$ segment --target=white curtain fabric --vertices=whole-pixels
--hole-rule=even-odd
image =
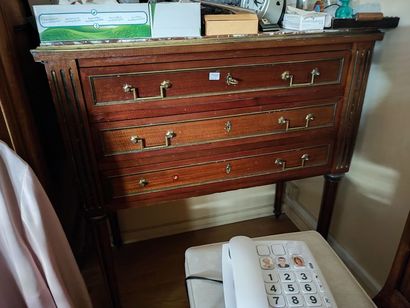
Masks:
[[[31,307],[37,308],[60,307],[92,307],[91,302],[85,285],[66,238],[55,212],[46,194],[31,168],[4,143],[0,141],[0,307]]]

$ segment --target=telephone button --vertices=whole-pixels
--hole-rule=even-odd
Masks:
[[[285,293],[290,294],[294,294],[299,293],[299,289],[297,284],[295,283],[287,283],[283,285],[284,291]]]
[[[304,306],[304,302],[302,296],[297,294],[293,295],[287,295],[286,298],[289,306],[292,307],[299,307]]]
[[[268,256],[264,256],[266,257],[260,257],[260,264],[261,268],[267,270],[274,269],[274,262],[272,258]]]
[[[300,251],[298,245],[297,245],[293,243],[291,244],[287,244],[286,246],[288,250],[288,253],[292,255],[295,254],[295,255],[300,254]]]
[[[285,300],[283,296],[281,295],[276,295],[272,296],[268,296],[269,305],[272,307],[285,307]]]
[[[270,255],[270,251],[268,246],[264,245],[258,245],[257,247],[257,251],[260,256],[266,256]]]
[[[273,254],[278,255],[284,255],[285,253],[285,251],[283,245],[279,244],[273,244],[275,245],[271,245],[271,247]]]
[[[312,277],[309,271],[299,271],[295,272],[297,279],[300,282],[310,282],[312,281]]]
[[[263,275],[264,281],[269,283],[278,282],[279,280],[278,275],[275,271],[269,270],[265,270],[264,272],[263,270]]]
[[[314,276],[319,289],[321,292],[325,292],[325,290],[322,282],[317,273],[314,273]]]
[[[332,305],[331,300],[327,297],[325,295],[324,300],[326,307],[332,307]]]
[[[309,307],[314,306],[321,306],[321,301],[319,296],[317,295],[309,294],[311,295],[304,295],[305,301],[306,299],[307,304]]]
[[[316,285],[315,287],[314,283],[301,283],[301,289],[303,293],[315,293],[317,292]]]
[[[280,294],[281,292],[281,287],[279,283],[265,283],[265,288],[267,293],[270,294]]]
[[[279,273],[281,282],[294,282],[295,280],[294,274],[291,272],[287,272],[287,271],[285,272],[281,272]]]

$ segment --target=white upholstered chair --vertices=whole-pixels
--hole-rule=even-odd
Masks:
[[[320,268],[329,286],[339,308],[360,308],[375,307],[374,303],[333,250],[320,234],[315,231],[298,232],[255,238],[259,240],[293,240],[304,241],[308,246]],[[185,254],[185,267],[186,277],[191,276],[198,276],[212,278],[222,280],[222,270],[221,251],[222,243],[217,243],[203,246],[192,247],[187,250]],[[224,303],[223,288],[222,284],[207,280],[191,279],[187,281],[187,291],[191,308],[224,308]]]

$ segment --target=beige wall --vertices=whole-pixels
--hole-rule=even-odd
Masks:
[[[377,43],[367,89],[361,125],[351,168],[341,183],[331,227],[331,234],[338,243],[362,268],[375,285],[383,285],[390,268],[410,207],[410,90],[410,0],[380,0],[385,16],[401,16],[399,28],[387,31],[384,41]],[[298,203],[302,204],[316,218],[320,199],[322,179],[316,178],[295,182],[299,189]]]
[[[129,242],[189,231],[214,226],[261,217],[272,215],[274,195],[274,185],[265,186],[239,190],[209,195],[160,204],[154,206],[137,209],[123,210],[119,214],[121,229],[124,241]]]

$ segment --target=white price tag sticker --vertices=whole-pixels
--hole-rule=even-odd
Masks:
[[[210,72],[209,75],[209,80],[220,80],[220,72]]]

